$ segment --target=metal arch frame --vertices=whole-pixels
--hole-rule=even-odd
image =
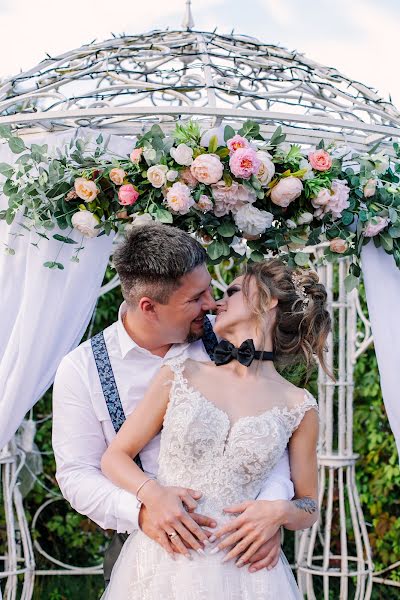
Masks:
[[[262,134],[268,135],[281,123],[290,142],[308,145],[320,140],[342,141],[358,150],[368,150],[379,140],[385,148],[400,129],[400,114],[391,103],[382,101],[371,89],[301,55],[242,36],[192,31],[190,4],[187,0],[186,31],[156,31],[146,35],[121,37],[77,49],[56,58],[45,60],[36,67],[0,83],[0,125],[12,125],[27,141],[33,134],[86,126],[121,135],[134,135],[144,130],[149,124],[157,122],[167,131],[173,128],[177,118],[197,117],[205,127],[218,126],[222,121],[234,124],[249,118],[260,122]],[[348,599],[348,579],[354,574],[357,580],[356,598],[369,598],[373,581],[390,585],[397,584],[377,576],[398,565],[392,565],[373,577],[369,544],[354,477],[356,457],[352,448],[352,377],[354,362],[372,341],[369,321],[363,313],[356,291],[347,295],[342,287],[347,261],[339,261],[339,297],[332,297],[333,266],[322,267],[321,276],[327,286],[332,314],[338,319],[340,355],[338,383],[332,386],[320,372],[319,391],[323,424],[320,443],[320,497],[324,507],[324,520],[297,538],[297,563],[300,583],[309,599],[314,598],[313,575],[323,576],[324,600],[328,599],[330,579],[341,577],[341,598]],[[17,482],[18,473],[24,461],[24,455],[13,442],[0,453],[0,469],[4,492],[8,537],[8,554],[0,559],[5,561],[6,573],[0,573],[0,582],[7,577],[5,600],[17,600],[17,573],[25,574],[21,600],[28,600],[32,595],[35,574],[101,574],[100,567],[76,567],[59,562],[45,552],[46,558],[61,568],[35,572],[33,546]],[[338,558],[331,554],[330,525],[334,503],[333,490],[336,485],[339,491],[340,539],[341,553]],[[346,518],[350,521],[357,541],[355,555],[349,557]],[[222,273],[217,269],[214,286],[224,291],[225,283]],[[119,281],[115,278],[102,287],[101,295],[117,286]],[[333,419],[337,423],[339,434],[336,450],[333,438]],[[364,327],[362,334],[356,332],[356,313]],[[318,541],[324,541],[319,567]],[[47,506],[48,501],[37,510],[34,521]],[[331,342],[329,360],[333,362],[333,347]],[[81,93],[77,94],[73,85],[81,86]],[[340,570],[330,564],[340,561]],[[44,554],[36,540],[35,549]]]

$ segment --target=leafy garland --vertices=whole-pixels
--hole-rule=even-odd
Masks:
[[[49,236],[56,225],[62,230],[68,230],[67,235],[53,234],[54,238],[65,244],[75,244],[75,252],[71,260],[78,262],[83,239],[126,229],[145,221],[156,220],[176,226],[197,235],[206,247],[211,264],[217,264],[227,258],[260,260],[266,255],[279,254],[293,265],[306,266],[310,255],[303,248],[326,242],[322,261],[333,261],[339,256],[351,256],[352,262],[346,285],[349,290],[357,285],[360,272],[360,255],[362,246],[372,240],[392,256],[400,269],[400,223],[399,144],[393,143],[395,159],[391,159],[375,146],[366,154],[357,153],[347,147],[334,144],[326,146],[322,140],[317,147],[307,152],[298,145],[287,143],[279,126],[269,141],[262,138],[258,123],[248,121],[236,132],[231,126],[203,132],[195,121],[177,124],[172,136],[166,136],[158,125],[153,125],[150,130],[138,139],[129,157],[118,156],[107,149],[108,142],[100,134],[94,145],[76,138],[51,156],[46,145],[33,144],[29,147],[7,127],[0,127],[0,135],[18,157],[13,165],[0,162],[0,174],[6,177],[1,190],[8,198],[8,208],[0,212],[0,218],[11,224],[18,216],[20,228],[35,231],[38,236],[37,245]],[[63,265],[57,259],[45,263],[45,267],[62,269]],[[11,245],[5,244],[5,251],[12,256],[15,252]]]

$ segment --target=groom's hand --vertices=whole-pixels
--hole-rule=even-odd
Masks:
[[[201,551],[204,543],[210,534],[202,529],[202,527],[215,527],[216,523],[207,517],[194,512],[197,506],[197,500],[201,497],[201,493],[187,488],[161,486],[162,490],[157,499],[153,498],[147,505],[142,505],[139,515],[139,526],[146,535],[158,543],[169,553],[177,552],[189,557],[189,548]],[[170,533],[178,533],[172,539],[167,535]]]

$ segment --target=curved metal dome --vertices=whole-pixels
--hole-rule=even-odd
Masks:
[[[147,34],[117,37],[103,42],[94,42],[54,58],[48,58],[32,69],[3,81],[0,87],[0,123],[11,123],[28,132],[41,128],[57,130],[81,126],[108,128],[111,133],[135,134],[150,122],[162,122],[167,130],[179,118],[199,117],[208,126],[250,118],[260,122],[264,133],[271,131],[279,124],[283,125],[289,141],[309,144],[322,137],[340,139],[361,150],[381,139],[384,143],[399,133],[400,113],[392,104],[381,99],[372,89],[340,74],[336,69],[323,66],[298,53],[242,35],[224,35],[213,32],[188,31],[176,30],[153,31]]]

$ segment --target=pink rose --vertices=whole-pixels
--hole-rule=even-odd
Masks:
[[[369,198],[375,195],[377,184],[377,180],[375,179],[369,179],[364,187],[363,193],[365,198]]]
[[[350,206],[349,199],[350,190],[347,185],[347,183],[337,179],[332,181],[331,191],[327,190],[329,194],[328,203],[318,205],[317,209],[314,214],[315,217],[321,218],[330,211],[335,219],[339,219],[342,215],[342,212]],[[328,197],[324,189],[317,195],[317,199],[324,190],[324,195],[320,197],[324,199]],[[316,207],[315,198],[312,201],[313,206]]]
[[[137,200],[139,196],[138,192],[132,184],[123,185],[119,188],[118,195],[118,200],[121,205],[133,205]]]
[[[213,213],[218,217],[224,216],[230,212],[234,213],[247,203],[253,203],[256,198],[256,193],[234,180],[230,186],[226,185],[224,181],[220,181],[216,184],[212,185],[212,194],[214,201]]]
[[[110,170],[109,176],[110,180],[116,185],[122,185],[124,179],[126,175],[125,171],[122,169],[118,168],[114,168]]]
[[[184,168],[180,173],[180,178],[181,182],[187,185],[192,188],[193,188],[198,184],[198,180],[192,175],[190,168]]]
[[[131,152],[130,157],[130,159],[132,163],[137,164],[139,163],[143,152],[143,148],[141,147],[137,148],[136,148]]]
[[[191,207],[195,204],[193,199],[191,195],[190,188],[186,185],[179,182],[175,182],[169,190],[166,197],[166,202],[169,208],[174,212],[183,215],[188,213]]]
[[[236,151],[241,148],[249,148],[250,146],[249,142],[243,137],[237,134],[232,138],[228,140],[227,140],[226,144],[229,150],[231,155]]]
[[[334,238],[334,239],[330,241],[330,249],[332,252],[342,254],[346,252],[348,248],[348,245],[346,241],[340,238]]]
[[[237,177],[245,179],[249,179],[252,175],[256,175],[259,171],[261,166],[261,162],[256,153],[252,148],[239,148],[230,157],[229,165],[232,173]]]
[[[374,216],[368,222],[362,234],[366,237],[372,237],[376,235],[382,231],[389,223],[388,219],[380,216]]]
[[[292,176],[283,178],[272,188],[271,193],[271,201],[275,204],[284,208],[288,207],[291,202],[292,202],[300,196],[303,189],[303,185],[300,179]]]
[[[223,171],[223,165],[217,155],[213,154],[201,154],[195,159],[190,167],[191,174],[199,181],[208,185],[216,183],[221,179]]]
[[[319,171],[326,171],[330,169],[332,165],[332,159],[330,155],[324,149],[320,149],[309,153],[309,161],[313,169]]]

